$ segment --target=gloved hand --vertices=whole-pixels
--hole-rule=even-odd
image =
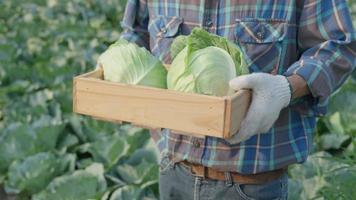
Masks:
[[[252,136],[258,134],[267,132],[272,126],[277,119],[282,108],[283,108],[289,105],[291,97],[291,91],[289,82],[285,76],[279,75],[273,75],[265,73],[252,73],[254,74],[245,75],[235,78],[230,81],[230,87],[235,90],[244,89],[252,89],[252,101],[248,111],[244,120],[242,121],[240,131],[226,140],[231,144],[235,144],[248,139]]]

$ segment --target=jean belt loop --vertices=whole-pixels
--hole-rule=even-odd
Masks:
[[[232,184],[232,180],[231,173],[229,171],[225,171],[227,172],[224,172],[226,183],[227,186],[231,186]]]
[[[206,179],[208,174],[207,173],[208,168],[205,166],[203,166],[203,175],[204,179]]]
[[[174,156],[170,155],[169,154],[170,162],[171,164],[173,169],[175,169],[176,165],[177,164],[178,164],[177,160]]]

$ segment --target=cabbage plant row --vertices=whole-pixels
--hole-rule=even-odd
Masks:
[[[72,0],[35,0],[27,1],[14,0],[10,1],[0,1],[0,170],[1,200],[14,199],[54,200],[59,199],[63,200],[100,199],[106,200],[127,199],[158,199],[157,172],[158,174],[157,156],[147,130],[126,125],[117,125],[98,121],[72,114],[72,77],[93,69],[99,54],[118,38],[120,30],[118,24],[121,19],[124,2],[115,0],[94,0],[90,1]]]
[[[98,121],[72,114],[72,101],[71,97],[72,77],[93,69],[100,54],[119,37],[120,31],[119,23],[123,14],[124,0],[13,0],[0,2],[0,186],[0,200],[25,199],[77,200],[86,199],[101,199],[105,200],[128,199],[158,199],[158,178],[157,154],[147,130],[127,125],[118,125]],[[351,199],[355,196],[354,189],[356,179],[355,158],[356,85],[355,76],[330,101],[330,114],[318,121],[317,133],[314,139],[316,145],[315,152],[305,164],[292,167],[290,171],[290,199],[310,199],[314,198],[329,199]]]

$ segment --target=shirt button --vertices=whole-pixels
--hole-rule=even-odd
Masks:
[[[161,32],[165,34],[166,32],[167,34],[167,30],[164,26],[162,29],[161,27]]]
[[[196,140],[194,140],[193,143],[194,147],[199,148],[200,146],[200,142]]]
[[[257,32],[257,37],[262,40],[263,38],[263,33],[261,32]]]

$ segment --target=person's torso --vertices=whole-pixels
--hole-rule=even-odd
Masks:
[[[228,38],[240,47],[244,55],[245,62],[248,66],[250,72],[265,72],[275,74],[283,74],[291,64],[298,60],[301,52],[297,44],[299,10],[297,3],[302,1],[296,0],[204,0],[198,1],[180,0],[171,0],[161,1],[147,0],[149,16],[148,29],[150,37],[150,49],[152,53],[166,63],[171,63],[170,46],[175,37],[179,35],[188,35],[194,27],[201,27],[210,32]],[[236,145],[231,145],[221,138],[208,137],[204,139],[187,136],[172,132],[166,129],[162,132],[153,132],[152,135],[162,154],[173,154],[176,159],[181,160],[185,159],[208,166],[227,171],[236,171],[244,173],[254,173],[277,169],[292,163],[301,162],[305,160],[310,150],[311,140],[315,125],[315,116],[301,114],[299,110],[303,104],[299,104],[282,110],[279,118],[273,127],[266,133],[256,135],[246,141]]]
[[[276,74],[281,74],[294,62],[298,59],[297,36],[297,29],[296,25],[298,17],[298,6],[294,0],[229,0],[225,1],[219,0],[201,0],[203,1],[174,0],[160,1],[148,0],[149,23],[148,28],[150,36],[150,48],[152,53],[166,63],[170,63],[171,59],[169,53],[170,46],[175,37],[179,35],[188,35],[194,27],[201,27],[210,32],[225,37],[234,42],[242,49],[245,61],[249,68],[250,72],[256,72],[261,71]]]

